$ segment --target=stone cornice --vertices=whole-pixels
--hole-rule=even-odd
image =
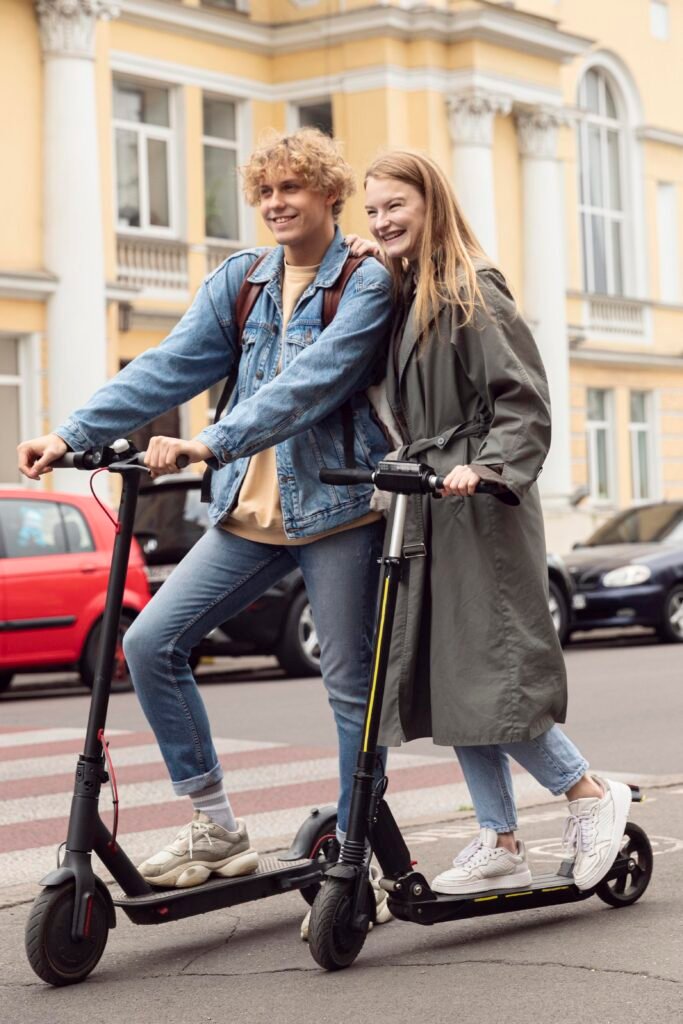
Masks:
[[[683,133],[654,126],[644,125],[635,130],[638,138],[649,142],[653,142],[678,147],[683,147]]]
[[[43,54],[51,56],[67,56],[94,59],[94,28],[98,18],[111,18],[117,16],[118,10],[116,3],[111,0],[35,0],[35,9],[38,20]]]
[[[322,41],[327,46],[386,36],[409,42],[417,38],[448,43],[476,39],[562,63],[572,60],[590,47],[592,40],[558,29],[554,21],[482,2],[481,7],[457,12],[425,8],[411,9],[377,6],[279,25],[252,22],[242,14],[189,7],[170,0],[119,0],[123,20],[258,52],[269,56],[320,47]]]
[[[35,271],[16,271],[0,270],[0,297],[4,298],[37,300],[45,299],[56,291],[59,279],[54,275],[45,272]]]
[[[572,362],[605,363],[612,364],[633,365],[654,370],[664,367],[671,367],[683,370],[683,356],[660,354],[649,352],[635,352],[619,350],[591,349],[570,349],[569,357]]]

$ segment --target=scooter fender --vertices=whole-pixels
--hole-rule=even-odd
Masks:
[[[334,834],[336,830],[337,814],[337,809],[335,805],[328,805],[324,807],[312,809],[309,815],[300,827],[289,849],[284,853],[278,855],[278,859],[285,862],[290,861],[295,861],[309,858],[316,840],[328,831]]]
[[[39,883],[42,887],[58,887],[64,883],[73,880],[77,886],[76,871],[68,866],[62,866],[48,873]],[[115,909],[109,889],[102,880],[95,876],[95,886],[103,898],[107,909],[108,924],[110,929],[116,927],[116,918]]]

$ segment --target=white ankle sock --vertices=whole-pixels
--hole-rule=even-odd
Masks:
[[[222,781],[210,785],[199,791],[190,795],[194,809],[203,812],[217,824],[229,831],[233,832],[239,829],[229,801],[224,789]]]

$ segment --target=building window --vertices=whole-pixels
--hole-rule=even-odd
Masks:
[[[236,103],[206,96],[203,100],[203,140],[205,207],[205,235],[210,238],[236,240],[240,238],[237,170],[238,152],[236,121]]]
[[[634,501],[646,500],[653,496],[653,487],[652,476],[653,468],[652,447],[651,396],[648,392],[639,390],[630,392],[630,409],[629,426],[631,465],[631,496]]]
[[[613,462],[612,454],[613,438],[611,406],[612,392],[606,389],[587,388],[587,446],[589,481],[591,499],[597,502],[611,501],[614,495]]]
[[[652,36],[657,39],[666,41],[669,37],[669,6],[667,0],[650,0],[650,27]]]
[[[172,155],[173,137],[171,90],[155,85],[147,85],[117,78],[114,83],[114,120],[116,169],[117,224],[119,228],[137,230],[155,234],[171,234],[174,228],[172,192]]]
[[[624,160],[624,128],[620,118],[613,88],[604,73],[594,68],[587,71],[579,86],[579,106],[582,113],[578,128],[580,169],[580,212],[583,248],[584,288],[587,292],[608,295],[621,295],[625,293],[624,260],[626,221],[625,213]]]
[[[314,127],[319,129],[330,137],[334,136],[332,105],[331,101],[327,100],[323,100],[312,103],[299,104],[297,108],[299,127]]]
[[[678,231],[678,216],[677,187],[674,183],[657,182],[657,221],[660,299],[664,302],[678,303],[680,299],[680,273]]]
[[[2,440],[0,447],[0,483],[15,483],[20,479],[17,467],[16,447],[22,439],[22,377],[20,365],[20,342],[15,338],[0,338],[0,436]]]

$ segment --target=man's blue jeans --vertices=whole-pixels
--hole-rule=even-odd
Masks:
[[[215,751],[205,707],[188,663],[190,651],[208,632],[241,611],[297,566],[301,569],[320,644],[321,671],[337,726],[339,746],[340,795],[338,805],[339,829],[347,828],[352,778],[360,745],[372,656],[372,640],[384,525],[382,521],[348,530],[302,546],[280,546],[256,543],[235,536],[218,527],[210,528],[186,556],[126,633],[124,648],[137,696],[157,739],[177,795],[189,795],[222,778],[223,773]]]
[[[498,745],[458,746],[454,747],[469,790],[480,827],[492,829],[499,833],[515,831],[517,827],[517,815],[509,762],[510,756],[555,796],[562,795],[581,779],[588,769],[588,763],[576,747],[558,726],[554,725],[549,730],[532,740]]]

